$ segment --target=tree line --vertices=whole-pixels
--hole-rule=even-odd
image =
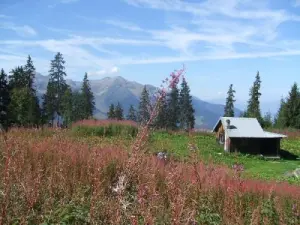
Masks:
[[[82,85],[80,91],[73,91],[70,86],[66,83],[65,77],[67,76],[64,65],[65,61],[62,54],[58,52],[50,63],[49,78],[46,93],[42,96],[42,100],[40,103],[35,86],[35,80],[36,70],[29,54],[26,65],[22,66],[18,66],[11,70],[8,76],[3,69],[1,69],[0,78],[0,124],[6,129],[11,126],[37,127],[47,123],[52,126],[57,125],[61,126],[62,125],[67,126],[72,122],[92,117],[95,107],[94,98],[86,72],[84,76]],[[56,120],[57,124],[53,124]]]
[[[276,128],[291,128],[300,129],[300,92],[297,83],[293,84],[289,93],[287,97],[281,99],[281,103],[278,112],[273,119],[272,116],[270,112],[269,112],[262,116],[260,106],[260,98],[262,94],[260,91],[261,85],[261,80],[259,70],[256,75],[255,80],[249,91],[249,98],[246,110],[239,116],[244,117],[257,118],[262,127],[267,128],[273,127]],[[224,110],[224,116],[229,117],[235,117],[234,109],[235,95],[236,92],[233,88],[233,84],[230,84],[227,94],[226,102]]]
[[[165,93],[161,90],[159,94],[161,98],[159,104],[157,115],[152,125],[156,128],[161,129],[168,129],[172,130],[181,129],[193,129],[195,125],[195,117],[194,115],[195,111],[193,107],[192,101],[192,97],[190,93],[190,89],[187,82],[185,78],[183,78],[181,83],[181,87],[179,89],[177,83],[173,84],[169,93]],[[153,107],[153,102],[151,102],[151,97],[149,91],[146,86],[144,86],[140,98],[139,104],[137,109],[132,105],[130,105],[126,119],[129,120],[135,121],[141,124],[146,123],[150,118],[150,114]],[[124,119],[123,110],[121,105],[118,101],[117,105],[111,104],[107,113],[108,119],[115,119],[120,120]]]

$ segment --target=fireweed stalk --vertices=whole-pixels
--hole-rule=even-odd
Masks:
[[[117,183],[112,189],[117,195],[117,197],[122,209],[125,210],[130,203],[126,201],[125,192],[126,187],[130,181],[134,179],[134,174],[139,174],[138,169],[143,167],[139,166],[144,162],[143,157],[145,153],[143,150],[149,136],[149,132],[151,124],[155,121],[160,110],[162,100],[166,95],[170,89],[174,88],[179,82],[180,78],[184,75],[185,71],[184,66],[181,70],[176,70],[170,74],[170,78],[166,78],[166,79],[162,81],[162,84],[154,96],[154,102],[151,103],[149,108],[148,108],[150,116],[149,120],[141,124],[136,138],[134,142],[132,147],[132,151],[127,164],[125,167],[124,172],[120,175]],[[143,201],[142,198],[138,200]],[[143,186],[141,183],[141,187]]]

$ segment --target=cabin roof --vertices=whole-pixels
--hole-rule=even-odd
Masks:
[[[264,131],[256,118],[251,118],[229,117],[220,117],[220,118],[213,129],[213,132],[217,132],[218,127],[222,124],[226,133],[228,137],[237,138],[282,138],[286,137],[285,135],[269,132]],[[231,121],[230,122],[230,126],[228,128],[227,120]]]

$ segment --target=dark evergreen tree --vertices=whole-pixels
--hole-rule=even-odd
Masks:
[[[177,85],[173,85],[172,89],[171,87],[171,91],[172,92],[168,93],[167,103],[168,101],[167,119],[167,128],[173,130],[177,129],[178,128],[179,118],[180,107],[179,106],[179,91]]]
[[[34,94],[36,91],[34,87],[34,83],[35,75],[36,71],[31,58],[29,54],[26,65],[24,67],[25,77],[27,85],[26,84],[27,88],[31,89],[31,90]]]
[[[195,117],[194,115],[195,111],[193,107],[192,98],[192,97],[190,94],[190,89],[187,83],[185,78],[182,79],[180,94],[179,97],[179,116],[180,128],[183,129],[193,129],[195,124]]]
[[[261,85],[261,81],[259,72],[258,71],[254,82],[252,87],[251,87],[249,95],[250,95],[250,100],[249,98],[246,114],[246,116],[252,118],[257,118],[260,123],[262,124],[262,119],[260,107],[260,100],[259,100],[261,96],[260,89]]]
[[[63,122],[64,126],[68,126],[72,123],[73,119],[73,103],[72,92],[71,87],[68,86],[62,98],[62,112]]]
[[[76,91],[72,93],[72,122],[80,121],[81,120],[85,119],[85,112],[84,107],[83,107],[85,102],[84,101],[82,93]]]
[[[162,97],[159,103],[159,109],[157,117],[156,116],[155,126],[160,129],[166,129],[168,124],[167,123],[168,119],[167,116],[168,110],[168,106],[166,97],[165,93],[160,93],[160,94]]]
[[[135,109],[132,104],[131,106],[130,104],[130,106],[127,117],[125,118],[128,120],[134,121],[137,122],[137,115],[135,114],[137,114]]]
[[[65,63],[64,59],[62,54],[58,52],[55,56],[54,60],[51,61],[51,64],[49,72],[49,76],[50,76],[48,84],[46,93],[44,97],[44,111],[46,114],[48,120],[53,120],[55,115],[56,114],[60,116],[61,116],[62,112],[62,97],[64,94],[67,87],[65,79],[66,74],[64,65]]]
[[[123,113],[123,109],[120,103],[118,102],[116,107],[115,110],[115,118],[118,120],[123,120],[124,118]]]
[[[30,102],[28,115],[30,124],[33,125],[37,125],[40,123],[41,111],[38,98],[36,94],[36,90],[34,86],[35,72],[36,74],[35,68],[33,64],[33,62],[30,56],[28,56],[27,63],[24,67],[24,71],[27,85],[26,87],[30,92],[31,97],[30,98]]]
[[[90,84],[87,75],[87,73],[85,73],[81,90],[82,92],[84,104],[83,109],[84,107],[84,117],[87,119],[93,116],[93,114],[95,107],[94,96],[92,91],[91,90]]]
[[[235,90],[233,89],[233,85],[232,83],[229,87],[229,89],[227,93],[228,95],[226,99],[226,102],[224,110],[224,117],[232,117],[236,116],[234,114],[234,110],[235,94]]]
[[[5,70],[1,69],[0,76],[0,127],[1,125],[2,129],[7,130],[8,126],[9,126],[8,117],[8,107],[10,102],[9,87],[8,88],[7,74],[3,71]]]
[[[285,125],[288,127],[296,128],[300,128],[300,95],[297,83],[294,83],[294,85],[292,87],[288,97],[285,105],[284,116],[286,123]]]
[[[14,69],[11,70],[9,77],[9,86],[10,90],[14,89],[14,88],[18,89],[22,89],[23,88],[28,87],[28,81],[26,75],[26,74],[23,67],[21,66],[19,66]]]
[[[138,122],[141,123],[146,123],[150,118],[150,99],[149,94],[146,88],[146,86],[144,86],[143,91],[142,91],[139,105],[138,114]]]
[[[108,119],[116,119],[115,112],[115,108],[114,104],[111,104],[109,108],[109,110],[107,114]]]
[[[286,120],[285,116],[286,104],[285,100],[282,97],[279,109],[275,117],[274,122],[274,126],[277,128],[282,128],[286,127]]]
[[[273,127],[272,114],[269,112],[268,112],[264,115],[262,127],[266,128],[270,128]]]

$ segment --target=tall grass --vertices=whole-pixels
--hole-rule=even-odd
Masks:
[[[282,183],[266,183],[258,181],[241,179],[238,171],[231,170],[225,167],[198,162],[191,153],[191,162],[162,161],[150,155],[144,155],[130,170],[130,174],[126,174],[126,178],[120,179],[124,175],[124,171],[132,159],[123,149],[113,148],[93,148],[79,142],[67,138],[64,131],[57,131],[54,135],[40,136],[39,131],[13,130],[7,134],[6,143],[1,138],[0,163],[0,214],[0,224],[55,224],[59,223],[72,224],[251,224],[300,224],[300,194],[299,187]]]

